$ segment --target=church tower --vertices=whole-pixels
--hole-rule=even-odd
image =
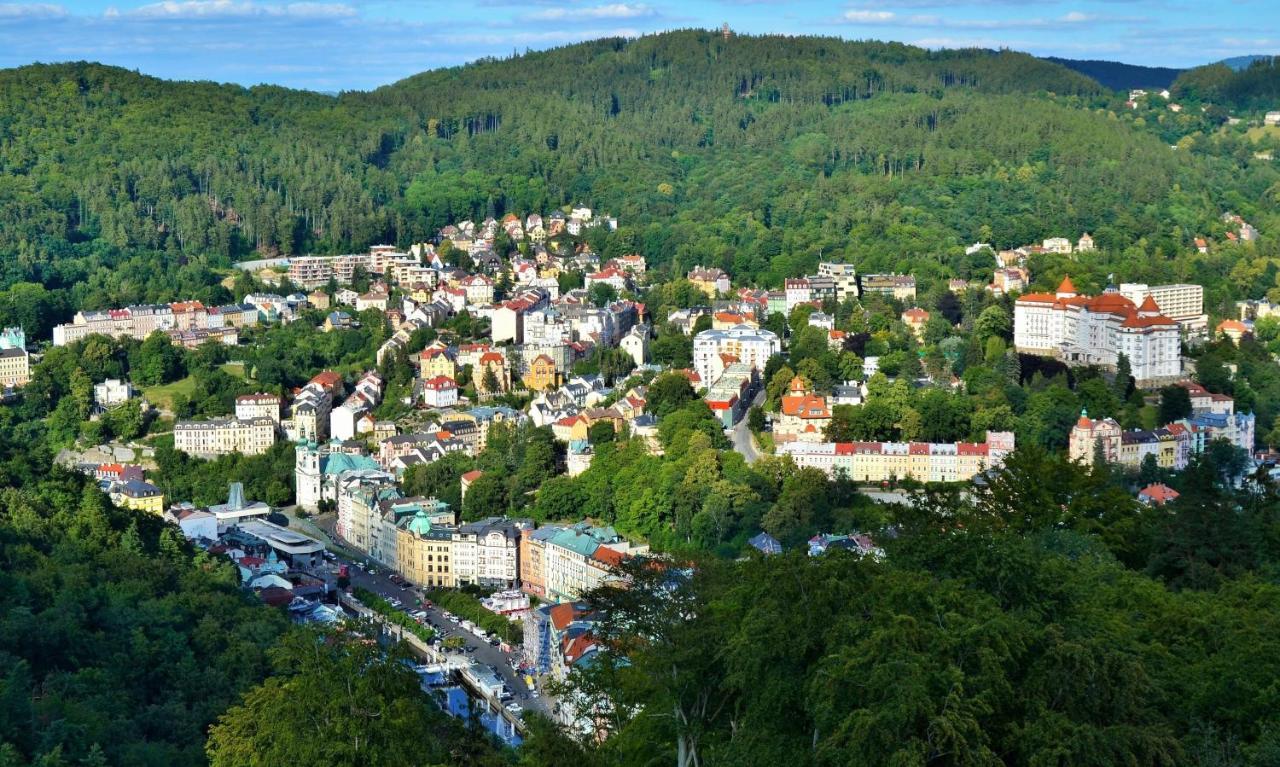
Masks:
[[[314,441],[299,441],[295,446],[295,495],[298,506],[306,511],[316,512],[322,496],[322,458],[320,449]]]

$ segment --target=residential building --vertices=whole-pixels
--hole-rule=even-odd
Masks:
[[[1162,506],[1178,498],[1180,494],[1176,491],[1162,483],[1155,483],[1148,486],[1139,491],[1137,498],[1142,504],[1150,506]]]
[[[422,381],[422,387],[424,402],[428,407],[437,408],[445,408],[455,406],[459,399],[459,388],[457,382],[452,378],[444,375]]]
[[[560,375],[554,360],[546,354],[540,354],[528,364],[528,369],[523,378],[523,382],[526,388],[535,391],[542,391],[557,388],[560,383]]]
[[[906,324],[918,341],[923,340],[924,331],[930,317],[930,313],[918,307],[914,307],[904,311],[901,315],[901,321]]]
[[[164,511],[164,496],[162,491],[156,486],[141,480],[134,479],[119,483],[115,483],[109,488],[108,493],[113,503],[122,508],[141,511],[158,516],[162,515]]]
[[[619,343],[619,347],[630,356],[637,367],[645,365],[649,360],[649,327],[645,325],[635,325],[622,337]]]
[[[0,333],[0,387],[14,387],[23,386],[30,381],[30,356],[25,346],[25,334],[21,327],[6,327]]]
[[[235,403],[235,418],[242,420],[252,420],[260,418],[269,418],[279,427],[281,420],[282,401],[280,396],[268,392],[237,396]]]
[[[843,302],[850,298],[856,298],[860,295],[856,270],[853,264],[826,262],[819,262],[817,272],[819,276],[830,278],[834,283],[837,302]]]
[[[704,398],[712,412],[721,422],[722,426],[727,429],[732,427],[745,415],[757,393],[760,383],[760,373],[750,365],[742,362],[737,362],[729,365],[707,392]]]
[[[413,585],[426,588],[452,588],[458,585],[452,571],[452,540],[456,528],[449,525],[433,524],[429,515],[420,510],[412,516],[401,521],[397,528],[397,550],[398,572]]]
[[[830,476],[842,473],[858,483],[877,483],[910,477],[922,482],[967,482],[979,474],[1002,465],[1005,456],[1014,449],[1015,439],[1013,432],[989,432],[984,443],[930,443],[850,442],[846,443],[793,441],[778,446],[778,454],[789,455],[799,466],[819,468]]]
[[[125,403],[130,399],[136,396],[137,392],[129,381],[123,381],[119,379],[108,379],[94,386],[94,399],[96,407],[103,410],[111,409]]]
[[[779,444],[795,441],[810,442],[826,442],[826,431],[831,421],[831,411],[825,396],[815,394],[809,383],[799,376],[795,376],[790,383],[787,392],[781,399],[778,417],[774,425],[774,440]]]
[[[720,269],[697,266],[687,274],[687,279],[711,299],[715,299],[718,294],[728,293],[731,287],[731,282],[727,273]]]
[[[501,517],[490,517],[479,521],[461,525],[453,534],[452,547],[452,564],[454,577],[459,585],[477,585],[488,587],[508,588],[516,584],[519,576],[518,565],[518,550],[521,531],[512,521]]]
[[[914,301],[916,297],[916,281],[914,275],[884,274],[867,274],[861,276],[859,283],[860,295],[877,293],[890,296],[902,301]]]
[[[457,366],[448,349],[441,346],[433,346],[423,350],[419,356],[419,375],[423,380],[444,376],[457,379]]]
[[[1069,239],[1062,237],[1046,238],[1042,244],[1043,250],[1047,252],[1062,254],[1072,254],[1072,245]]]
[[[709,383],[718,380],[725,368],[734,361],[743,362],[762,374],[769,358],[781,352],[781,343],[777,335],[767,330],[740,326],[724,330],[707,330],[695,335],[693,343],[694,370],[702,381]]]
[[[248,455],[258,455],[268,451],[276,439],[276,423],[269,418],[257,418],[246,420],[230,418],[205,421],[180,421],[174,424],[174,448],[195,456],[206,457],[237,453]]]

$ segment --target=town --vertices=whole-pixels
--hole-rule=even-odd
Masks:
[[[579,600],[618,578],[618,565],[636,556],[661,556],[677,539],[630,514],[595,519],[578,499],[598,455],[627,444],[649,460],[728,449],[743,466],[784,462],[787,472],[817,471],[821,482],[849,483],[877,502],[911,503],[914,489],[932,485],[968,487],[985,482],[1026,441],[1065,452],[1083,466],[1102,462],[1131,473],[1139,501],[1159,505],[1178,497],[1163,481],[1219,443],[1239,453],[1237,483],[1265,461],[1253,413],[1200,383],[1186,349],[1223,339],[1235,344],[1280,310],[1267,301],[1244,301],[1210,331],[1200,285],[1108,284],[1089,296],[1062,273],[1051,291],[1036,291],[1031,266],[1044,253],[1086,260],[1096,249],[1090,234],[1005,251],[977,242],[965,257],[988,260],[989,282],[950,278],[921,291],[913,274],[858,272],[854,264],[823,261],[774,290],[739,284],[722,268],[699,264],[659,279],[634,252],[602,257],[582,235],[617,231],[618,219],[581,207],[455,224],[404,251],[382,244],[358,254],[267,259],[239,264],[226,283],[246,290],[234,303],[209,307],[197,300],[80,311],[29,350],[24,328],[5,328],[0,379],[19,398],[36,362],[57,348],[122,343],[161,367],[182,352],[214,360],[203,394],[171,392],[175,375],[94,380],[81,438],[58,461],[91,475],[118,505],[164,518],[196,546],[235,561],[245,587],[302,621],[336,622],[345,614],[372,618],[417,649],[424,687],[447,687],[456,714],[478,700],[490,731],[518,743],[526,705],[584,733],[594,726],[589,707],[543,693],[602,649],[593,634],[594,613]],[[832,547],[878,558],[884,554],[864,529],[832,529],[771,514],[715,518],[704,507],[679,534],[720,551],[767,556],[798,547],[817,557]],[[167,494],[174,464],[199,474],[202,462],[278,455],[290,461],[289,483],[269,498],[252,498],[237,480],[215,502]],[[249,371],[243,351],[286,331],[292,338],[370,344],[364,367],[306,368],[269,377],[263,361]],[[1032,398],[1056,391],[1053,417],[1016,413],[1000,400],[1030,381]],[[1252,227],[1228,215],[1222,220],[1248,240]],[[1065,406],[1061,399],[1101,403],[1106,412]],[[148,430],[171,440],[171,449],[149,445]],[[513,489],[507,471],[532,475]],[[747,490],[719,478],[729,496]]]

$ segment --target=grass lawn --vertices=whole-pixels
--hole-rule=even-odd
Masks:
[[[244,362],[229,362],[220,366],[223,372],[246,381],[247,379]]]
[[[143,397],[149,402],[161,408],[172,409],[173,398],[179,394],[189,397],[194,392],[195,382],[194,377],[188,376],[182,379],[166,384],[142,389]]]

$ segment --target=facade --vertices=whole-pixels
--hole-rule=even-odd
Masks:
[[[433,524],[426,513],[418,512],[397,526],[397,548],[398,572],[413,585],[426,588],[451,588],[458,585],[452,573],[452,538],[455,531],[452,526]]]
[[[422,382],[422,387],[424,402],[428,407],[439,408],[447,408],[457,404],[459,397],[457,383],[452,378],[442,375]]]
[[[796,375],[789,384],[787,393],[781,398],[780,411],[774,427],[775,440],[779,443],[795,441],[810,442],[822,442],[826,440],[825,433],[831,421],[831,411],[825,396],[816,395],[805,380]]]
[[[281,398],[277,395],[262,393],[238,396],[235,405],[235,418],[242,420],[251,420],[259,418],[270,418],[278,427],[281,421]]]
[[[704,398],[712,412],[726,429],[730,428],[744,416],[756,394],[760,381],[759,373],[753,368],[745,363],[738,362],[728,366],[713,385],[708,390]]]
[[[830,278],[834,283],[836,300],[842,302],[850,298],[856,298],[860,296],[856,268],[851,264],[828,262],[819,262],[817,272],[819,276]]]
[[[523,379],[525,387],[533,391],[542,391],[557,388],[560,382],[560,376],[554,360],[546,354],[539,354],[529,364]]]
[[[346,475],[361,473],[381,473],[378,463],[369,456],[343,452],[336,447],[336,443],[320,445],[314,442],[301,441],[295,447],[295,498],[300,508],[312,512],[317,511],[321,501],[336,502],[338,485]]]
[[[269,418],[256,418],[248,420],[232,418],[204,421],[178,421],[174,427],[174,445],[176,449],[191,455],[204,457],[238,453],[246,455],[257,455],[267,452],[275,441],[277,424]]]
[[[637,367],[645,365],[649,360],[649,329],[647,325],[635,325],[622,338],[619,343],[619,347],[630,356]]]
[[[1141,283],[1122,283],[1119,288],[1120,293],[1139,307],[1149,296],[1160,309],[1161,314],[1175,321],[1185,335],[1201,335],[1207,330],[1208,319],[1203,309],[1204,288],[1199,285],[1183,283],[1151,286]]]
[[[1235,413],[1230,397],[1211,394],[1194,384],[1189,384],[1193,413],[1191,417],[1170,423],[1156,429],[1124,431],[1114,419],[1091,419],[1083,412],[1071,432],[1067,449],[1072,460],[1091,464],[1099,457],[1108,462],[1134,469],[1140,468],[1148,456],[1152,456],[1158,467],[1173,470],[1182,470],[1211,442],[1221,439],[1242,450],[1253,453],[1256,423],[1253,413]]]
[[[799,466],[819,468],[831,477],[841,471],[853,481],[863,483],[877,483],[910,477],[922,482],[964,482],[987,470],[1001,466],[1005,456],[1014,449],[1015,439],[1013,432],[988,432],[985,443],[893,443],[887,442],[815,443],[795,441],[779,445],[778,454],[790,455]]]
[[[468,584],[490,587],[508,588],[516,584],[519,576],[518,557],[520,531],[513,522],[501,517],[490,517],[486,519],[460,526],[453,535],[452,561],[454,578],[460,586]]]
[[[116,338],[131,337],[142,341],[154,332],[165,332],[183,345],[196,346],[208,340],[216,340],[229,345],[236,344],[236,328],[257,325],[260,310],[249,304],[208,308],[197,300],[154,305],[138,305],[117,309],[82,311],[76,314],[71,322],[55,326],[53,330],[53,345],[58,346],[71,344],[93,334],[99,334]]]
[[[781,343],[777,335],[767,330],[744,327],[737,327],[724,330],[707,330],[695,335],[693,345],[694,370],[705,384],[715,383],[726,366],[722,355],[726,355],[750,366],[762,374],[769,358],[781,352]]]
[[[94,386],[94,397],[95,405],[101,409],[110,409],[123,404],[137,394],[130,382],[117,379],[108,379]]]
[[[731,287],[731,282],[727,273],[720,269],[697,266],[687,274],[687,279],[712,300],[720,293],[727,293]]]
[[[916,281],[914,275],[884,274],[868,274],[861,276],[859,283],[860,294],[878,293],[892,297],[902,301],[914,301],[916,297]]]
[[[160,516],[164,513],[164,494],[158,487],[140,480],[134,479],[123,482],[113,484],[108,491],[109,496],[114,504],[122,508],[140,511]]]
[[[6,327],[0,334],[0,387],[14,387],[23,386],[30,381],[30,356],[25,347],[25,332],[19,327]]]
[[[1139,307],[1114,289],[1094,297],[1078,295],[1069,278],[1064,278],[1055,294],[1033,293],[1023,295],[1015,302],[1014,341],[1017,351],[1055,357],[1069,364],[1092,364],[1114,369],[1122,353],[1128,358],[1132,373],[1139,386],[1152,386],[1176,380],[1182,376],[1182,366],[1179,327],[1173,320],[1163,315],[1150,294]]]

